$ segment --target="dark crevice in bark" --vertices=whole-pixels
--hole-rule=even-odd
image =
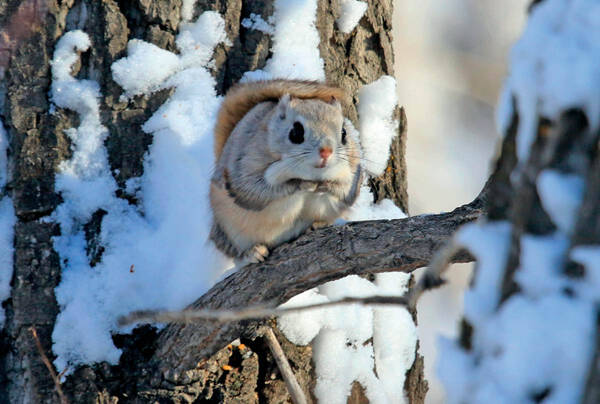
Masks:
[[[91,267],[93,267],[102,260],[102,255],[105,249],[101,244],[101,240],[99,239],[101,228],[102,219],[108,212],[103,209],[100,209],[93,213],[89,222],[84,225],[84,231],[86,243],[86,252]]]

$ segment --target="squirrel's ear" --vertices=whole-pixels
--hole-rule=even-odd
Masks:
[[[341,108],[341,104],[337,99],[335,96],[331,96],[331,98],[329,102],[328,102],[329,104],[339,108],[340,110]]]
[[[284,94],[280,99],[277,107],[278,113],[281,119],[285,119],[287,110],[291,99],[290,94]]]

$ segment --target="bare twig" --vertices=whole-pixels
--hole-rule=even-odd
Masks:
[[[179,311],[153,311],[149,310],[132,312],[126,316],[120,317],[118,321],[120,326],[124,326],[135,322],[176,323],[192,323],[201,320],[214,320],[220,322],[226,322],[266,318],[273,317],[315,309],[350,304],[373,305],[407,305],[407,299],[403,297],[391,296],[371,296],[362,298],[348,297],[337,301],[327,302],[295,307],[283,308],[272,308],[261,306],[251,307],[237,310],[233,309],[223,310],[196,310],[190,309]]]
[[[36,328],[32,325],[29,329],[30,333],[31,332],[37,348],[43,362],[47,368],[54,382],[57,394],[59,397],[61,404],[68,404],[68,401],[62,390],[60,380],[55,371],[50,361],[45,353],[38,336]]]
[[[298,382],[284,353],[271,327],[263,327],[262,334],[266,342],[269,347],[284,380],[288,391],[294,404],[308,404],[306,397]]]

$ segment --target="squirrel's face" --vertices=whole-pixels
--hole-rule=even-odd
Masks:
[[[278,164],[284,163],[289,169],[298,174],[297,178],[318,181],[339,181],[351,177],[358,163],[358,150],[356,142],[346,132],[343,126],[343,118],[341,104],[333,98],[330,103],[315,99],[301,100],[286,95],[280,99],[268,126],[268,145],[271,153],[280,158]]]

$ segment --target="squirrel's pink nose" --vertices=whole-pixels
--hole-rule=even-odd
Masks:
[[[319,149],[319,155],[322,157],[320,158],[327,159],[332,153],[332,149],[329,147],[324,147]]]

